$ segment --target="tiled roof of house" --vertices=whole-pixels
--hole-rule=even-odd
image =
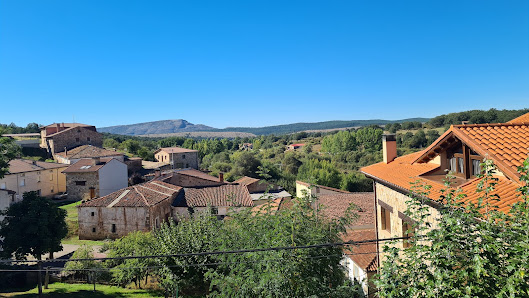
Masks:
[[[529,125],[529,113],[525,113],[527,114],[521,115],[521,116],[514,119],[506,123],[511,124],[522,124]]]
[[[159,181],[152,181],[140,184],[121,189],[105,196],[91,199],[82,203],[79,207],[105,207],[109,208],[116,207],[146,207],[153,206],[167,199],[173,198],[182,188],[178,186],[173,185]]]
[[[40,171],[50,169],[63,168],[67,167],[67,165],[55,163],[46,162],[29,160],[19,159],[14,159],[9,162],[9,169],[8,174],[14,174],[35,171]]]
[[[347,256],[359,266],[367,272],[373,272],[377,271],[378,264],[376,248],[376,242],[372,242],[374,243],[369,243],[356,245],[352,245],[348,246],[349,252],[346,251]],[[376,234],[374,228],[369,230],[349,230],[347,234],[342,237],[344,242],[353,241],[360,241],[371,240],[376,239]]]
[[[190,169],[187,169],[177,170],[173,172],[175,173],[190,176],[206,180],[217,182],[219,182],[219,178],[215,177],[198,170],[189,168]]]
[[[155,150],[155,154],[161,151],[163,151],[169,153],[185,153],[198,152],[197,150],[187,149],[188,148],[174,147],[163,147],[165,148],[161,148],[156,151]]]
[[[208,206],[221,207],[253,207],[254,205],[247,188],[239,185],[222,185],[218,186],[195,188],[184,188],[183,195],[179,195],[173,204],[176,207],[204,207]]]
[[[64,152],[57,153],[55,154],[65,158],[72,159],[91,158],[98,157],[119,156],[123,156],[124,154],[120,152],[105,149],[90,145],[83,145]]]
[[[291,199],[283,198],[277,198],[269,202],[253,207],[252,210],[253,214],[260,213],[266,213],[271,212],[272,214],[277,211],[286,207],[287,208],[291,206],[291,204],[289,204],[290,200]]]
[[[40,128],[43,129],[49,127],[55,127],[58,125],[61,127],[69,127],[67,128],[74,127],[91,127],[94,125],[90,125],[79,123],[54,123],[49,125],[43,126]]]
[[[322,194],[318,196],[318,202],[322,208],[324,214],[329,218],[334,218],[343,217],[347,208],[352,204],[353,204],[360,209],[357,211],[353,211],[353,214],[358,214],[359,217],[351,224],[355,226],[375,225],[374,210],[374,192],[359,192],[357,193],[350,193]]]
[[[326,186],[320,185],[311,184],[309,183],[298,180],[297,179],[296,184],[300,184],[305,186],[308,187],[315,187],[328,190],[339,193],[350,193],[350,192],[343,190]]]
[[[435,201],[439,200],[444,185],[438,182],[423,178],[422,175],[433,170],[439,169],[440,165],[426,162],[435,157],[443,143],[455,138],[460,140],[481,156],[491,159],[498,168],[505,176],[495,175],[498,180],[494,193],[500,195],[501,201],[492,201],[492,205],[498,206],[501,211],[507,212],[513,203],[519,201],[518,195],[515,191],[519,184],[519,174],[516,170],[528,156],[529,138],[529,126],[513,124],[477,124],[475,125],[461,125],[453,126],[425,150],[398,158],[387,164],[383,162],[362,168],[361,171],[368,176],[404,191],[410,191],[412,182],[419,181],[432,187],[430,191],[429,198]],[[466,201],[477,201],[476,189],[479,179],[474,179],[458,186],[467,196]]]
[[[246,176],[245,176],[233,182],[240,185],[242,185],[247,186],[256,182],[258,182],[261,180],[259,179]]]
[[[298,144],[292,144],[288,146],[299,147],[304,146],[307,144],[300,143],[296,143]]]
[[[92,172],[96,172],[112,159],[113,158],[102,158],[98,161],[94,159],[81,159],[64,170],[63,173],[73,173]]]

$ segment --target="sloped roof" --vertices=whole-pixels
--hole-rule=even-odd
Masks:
[[[243,177],[235,181],[234,182],[234,183],[242,185],[247,186],[260,181],[260,179],[250,177],[246,176]]]
[[[426,150],[399,157],[387,164],[382,162],[362,168],[361,172],[368,176],[393,188],[399,189],[403,192],[409,192],[412,187],[411,183],[418,182],[431,186],[430,192],[428,197],[434,201],[438,201],[442,193],[441,190],[446,188],[442,183],[427,179],[421,176],[440,167],[439,165],[431,163],[415,163],[414,161],[420,156],[425,154]],[[513,203],[519,201],[518,194],[514,191],[519,185],[518,183],[505,177],[494,175],[498,180],[493,194],[499,194],[501,199],[499,202],[494,201],[490,204],[498,206],[500,211],[507,212]],[[480,179],[476,178],[458,186],[468,196],[465,201],[477,202],[476,186]]]
[[[81,159],[64,170],[63,173],[73,173],[92,172],[96,172],[109,162],[113,158],[102,158],[98,161],[97,161],[93,159]]]
[[[219,178],[215,177],[198,170],[189,168],[190,169],[186,169],[178,170],[174,171],[174,173],[185,175],[202,179],[217,182],[219,182]]]
[[[351,245],[347,248],[351,251],[345,254],[360,267],[367,272],[373,272],[377,271],[378,264],[376,242],[368,243],[356,245]],[[360,241],[371,240],[376,239],[376,234],[374,228],[369,230],[356,230],[348,231],[348,233],[342,237],[344,242],[353,241]]]
[[[219,185],[221,186],[216,186],[196,188],[185,188],[182,194],[174,201],[173,206],[178,207],[204,207],[208,206],[221,207],[253,207],[254,205],[250,195],[246,187],[238,185]]]
[[[290,199],[289,199],[281,197],[272,200],[264,204],[259,205],[252,208],[252,210],[253,214],[260,213],[264,214],[269,212],[274,213],[281,209],[290,207],[292,205],[285,202],[290,201]]]
[[[21,159],[14,159],[9,162],[9,169],[8,174],[14,174],[35,171],[40,171],[49,169],[62,168],[68,167],[66,166],[68,165],[48,162],[37,161]]]
[[[79,123],[54,123],[49,125],[43,126],[40,128],[43,129],[49,127],[55,127],[58,125],[60,125],[60,127],[69,127],[67,128],[74,127],[78,127],[76,126],[85,127],[91,127],[94,125],[90,125]]]
[[[327,190],[339,193],[351,193],[347,191],[340,189],[330,187],[321,185],[312,184],[298,180],[296,180],[296,184],[298,184],[303,185],[307,187],[311,187],[311,186]]]
[[[82,203],[79,207],[105,207],[109,208],[118,207],[148,207],[153,206],[165,200],[170,199],[183,188],[159,181],[151,181],[121,189],[105,196],[92,199]]]
[[[355,205],[359,208],[358,212],[352,212],[360,216],[351,224],[354,226],[373,225],[375,224],[374,211],[374,192],[359,192],[355,193],[347,193],[325,194],[319,194],[317,203],[324,206],[323,213],[329,218],[334,218],[343,217],[347,208],[349,207],[351,203]]]
[[[529,125],[529,113],[525,113],[527,114],[521,115],[521,116],[514,119],[506,123],[511,124],[522,124]]]
[[[159,149],[154,152],[155,154],[161,151],[163,151],[169,153],[185,153],[198,152],[198,150],[194,150],[185,148],[177,147],[164,147]]]
[[[70,127],[60,131],[47,135],[44,137],[48,138],[56,136],[65,132],[67,132],[74,129],[87,129],[96,132],[95,127],[96,126],[84,125],[78,125],[76,126]],[[91,129],[92,128],[94,129]]]
[[[124,154],[120,152],[105,149],[90,145],[83,145],[72,149],[55,154],[64,158],[72,159],[89,158],[99,157],[118,156],[123,156]]]

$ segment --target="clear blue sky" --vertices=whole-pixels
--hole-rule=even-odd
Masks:
[[[29,121],[44,124],[75,121],[94,125],[98,127],[168,119],[182,119],[221,128],[228,126],[260,126],[298,122],[363,119],[398,119],[412,117],[431,117],[444,113],[473,109],[515,109],[529,107],[529,0],[499,1],[289,1],[137,1],[3,0],[0,4],[0,123],[14,123],[25,126]]]

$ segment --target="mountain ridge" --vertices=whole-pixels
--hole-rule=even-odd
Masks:
[[[249,133],[257,135],[265,135],[274,134],[279,135],[311,130],[323,130],[372,125],[384,125],[390,123],[415,121],[426,122],[430,118],[408,118],[400,120],[385,120],[381,119],[361,120],[337,120],[318,122],[301,122],[288,124],[260,127],[228,127],[220,129],[201,124],[194,124],[182,119],[170,120],[162,120],[125,125],[121,125],[98,128],[98,131],[115,134],[128,135],[144,135],[194,132],[240,132]]]

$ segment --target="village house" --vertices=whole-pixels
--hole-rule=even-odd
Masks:
[[[182,188],[160,181],[151,181],[148,182],[124,188],[104,196],[88,200],[79,205],[78,210],[79,232],[79,239],[101,240],[104,239],[116,239],[125,236],[129,233],[135,231],[150,231],[160,227],[161,223],[168,220],[172,217],[171,205],[174,200]]]
[[[95,126],[77,123],[55,123],[50,125],[41,127],[41,140],[40,147],[46,149],[48,153],[54,156],[56,153],[65,151],[83,145],[92,145],[98,147],[102,147],[102,137],[100,133],[98,133]]]
[[[171,164],[171,168],[173,169],[190,168],[197,169],[199,168],[198,155],[198,151],[184,148],[176,147],[168,147],[164,148],[160,148],[154,152],[155,159],[159,162],[163,162]]]
[[[252,198],[254,205],[259,205],[264,204],[273,200],[280,198],[290,199],[292,198],[291,194],[276,185],[273,185],[264,180],[245,176],[237,180],[232,183],[244,186],[247,188]]]
[[[482,171],[480,163],[486,158],[492,160],[497,168],[493,175],[497,180],[494,194],[498,194],[501,200],[488,202],[503,212],[508,212],[512,204],[519,201],[516,190],[521,184],[517,170],[528,156],[529,140],[529,113],[507,123],[499,124],[474,124],[454,125],[428,147],[419,152],[397,157],[395,135],[383,135],[383,162],[362,168],[361,172],[375,181],[375,196],[374,200],[377,218],[377,238],[402,237],[408,236],[414,221],[403,213],[407,208],[406,202],[412,190],[412,182],[417,182],[432,186],[426,204],[431,215],[427,220],[435,229],[438,224],[441,190],[445,188],[443,181],[447,172],[451,172],[456,176],[452,187],[458,188],[467,195],[465,202],[477,203],[479,195],[475,192],[480,179],[476,177]],[[398,248],[405,248],[410,245],[404,240],[399,243]],[[383,258],[382,244],[377,248]]]
[[[341,237],[344,242],[351,241],[376,240],[374,204],[374,193],[370,192],[349,192],[342,190],[319,185],[314,185],[300,181],[296,181],[296,192],[300,198],[311,194],[317,198],[312,207],[329,219],[343,218],[349,212],[356,217],[350,224],[346,226],[346,233]],[[378,261],[377,256],[376,243],[353,246],[348,246],[341,263],[350,279],[357,282],[361,285],[362,292],[361,295],[372,297],[376,291],[376,288],[372,282],[373,275],[377,272]]]
[[[183,187],[194,187],[217,186],[228,184],[224,181],[222,172],[219,174],[219,178],[212,176],[198,170],[192,169],[183,169],[179,170],[170,170],[163,173],[163,174],[159,171],[155,171],[155,179],[169,183],[175,185]]]
[[[235,210],[242,208],[250,208],[254,206],[251,196],[246,187],[239,185],[219,185],[221,186],[201,187],[185,187],[178,195],[172,204],[174,217],[177,221],[181,217],[186,217],[196,212],[203,212],[209,208],[220,220],[225,217],[230,209]]]
[[[55,160],[60,163],[67,164],[72,164],[82,159],[99,158],[113,158],[118,160],[126,164],[128,169],[129,174],[138,171],[142,169],[142,159],[138,157],[128,157],[123,153],[98,147],[91,145],[82,145],[72,149],[57,153],[54,156]]]
[[[297,143],[299,144],[294,144],[288,145],[286,150],[289,151],[294,151],[300,149],[307,144]]]
[[[62,164],[22,159],[14,159],[9,162],[9,170],[0,181],[0,189],[6,189],[14,191],[17,199],[22,199],[23,192],[36,191],[39,195],[49,197],[66,191],[66,178],[62,171],[66,169],[67,165]]]
[[[128,182],[127,165],[120,161],[114,158],[93,158],[91,159],[82,159],[66,168],[63,172],[66,176],[66,188],[69,199],[78,200],[85,200],[106,195],[128,186]]]

